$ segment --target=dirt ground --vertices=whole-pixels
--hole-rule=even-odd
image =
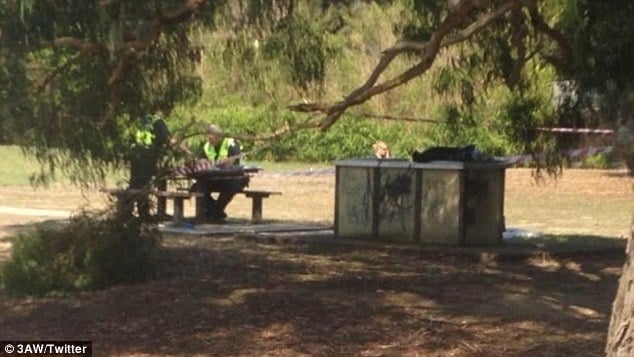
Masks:
[[[620,253],[518,257],[482,262],[467,255],[364,245],[339,245],[301,242],[282,244],[256,242],[238,237],[188,237],[166,236],[163,243],[169,254],[164,272],[154,281],[68,297],[14,298],[0,292],[0,340],[92,340],[95,356],[339,356],[602,356],[612,303],[624,257]],[[532,186],[522,179],[527,172],[515,171],[507,179],[507,215],[529,227],[547,224],[555,231],[594,234],[594,223],[577,217],[595,212],[591,206],[587,212],[552,214],[563,210],[553,205],[551,212],[532,220],[524,207],[547,206],[555,194],[575,207],[577,200],[613,204],[624,209],[623,217],[632,217],[632,180],[624,176],[595,172],[574,172],[554,186]],[[269,177],[251,183],[258,188],[284,187],[283,198],[272,198],[265,205],[265,216],[277,219],[327,220],[332,218],[332,177]],[[72,210],[83,199],[79,193],[67,190],[68,199],[55,189],[29,201],[29,189],[0,188],[0,199],[15,206]],[[12,235],[21,225],[45,218],[1,215],[0,260],[7,258]],[[627,219],[622,226],[597,227],[596,235],[616,237],[629,226]],[[237,201],[229,214],[248,217],[248,203]],[[98,207],[104,198],[93,192],[87,200]],[[526,191],[532,191],[531,199],[528,203]]]

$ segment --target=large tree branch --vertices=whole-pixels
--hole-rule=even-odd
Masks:
[[[560,51],[560,57],[549,56],[545,58],[559,70],[563,70],[564,68],[572,63],[573,53],[572,47],[562,33],[552,28],[544,21],[539,13],[536,2],[532,1],[528,6],[529,12],[533,26],[540,32],[544,33],[558,44]]]
[[[493,21],[508,12],[519,0],[511,0],[490,13],[479,18],[469,26],[463,30],[442,38],[440,44],[436,50],[433,60],[439,49],[447,47],[460,42],[464,42]],[[417,52],[421,52],[426,54],[432,44],[433,36],[431,40],[423,44],[419,43],[418,44],[410,42],[400,43],[391,48],[384,51],[384,53],[389,60],[387,64],[380,63],[375,69],[367,82],[359,89],[363,89],[368,87],[375,83],[376,79],[371,83],[372,79],[379,76],[385,69],[390,62],[399,54],[406,51],[410,51],[415,48]],[[466,9],[473,9],[465,6],[462,11]],[[456,16],[464,16],[463,12]],[[442,27],[436,33],[442,32]],[[392,56],[388,55],[393,52]],[[454,30],[452,28],[448,30]]]
[[[424,118],[408,116],[398,116],[386,114],[376,114],[364,112],[365,113],[348,113],[345,115],[351,115],[356,116],[360,118],[370,118],[384,120],[402,121],[409,122],[429,123],[436,124],[445,124],[445,122],[439,120]]]
[[[320,122],[316,121],[311,117],[311,119],[305,122],[293,125],[286,125],[272,132],[267,134],[245,135],[241,135],[237,134],[232,136],[240,140],[247,141],[270,141],[281,137],[285,135],[290,132],[295,132],[299,130],[312,129],[319,128]]]
[[[473,11],[488,5],[492,1],[478,0],[467,0],[461,2],[432,35],[431,39],[424,43],[401,41],[391,48],[384,51],[379,62],[365,83],[350,94],[343,100],[333,104],[313,103],[303,103],[291,106],[293,110],[305,112],[321,112],[327,114],[320,126],[322,130],[326,129],[336,122],[347,108],[363,103],[372,97],[402,85],[426,72],[432,65],[440,49],[466,40],[484,28],[494,20],[508,12],[515,4],[523,2],[523,0],[511,0],[505,2],[494,10],[480,17],[463,30],[450,35],[463,21]],[[411,51],[421,52],[421,59],[418,63],[399,75],[378,85],[376,83],[381,75],[385,71],[396,56],[402,53]]]
[[[448,47],[457,43],[463,42],[467,40],[484,28],[488,26],[490,23],[499,18],[511,10],[516,5],[526,2],[528,0],[511,0],[505,2],[501,5],[489,13],[483,15],[466,28],[453,34],[448,36],[442,43],[442,47]]]
[[[287,123],[287,124],[269,133],[262,133],[253,135],[236,133],[224,133],[225,136],[234,138],[242,141],[257,142],[259,141],[264,142],[271,142],[275,139],[282,137],[288,133],[309,129],[316,129],[320,127],[320,121],[316,119],[318,114],[314,114],[306,120],[292,125]],[[204,134],[204,131],[199,133],[195,133],[194,135]]]
[[[423,43],[414,41],[400,41],[392,47],[384,51],[379,62],[370,75],[367,81],[360,87],[350,94],[351,98],[373,86],[378,80],[381,75],[389,66],[398,54],[405,52],[415,51],[425,55],[429,49],[430,45],[434,40],[434,36],[441,41],[439,47],[444,47],[452,44],[451,40],[446,43],[447,38],[443,36],[439,37],[435,35],[445,31],[449,32],[476,7],[481,6],[480,1],[463,1],[453,8],[453,12],[439,28],[429,41]],[[457,39],[452,40],[457,42]]]
[[[127,51],[120,55],[116,64],[111,71],[108,80],[109,93],[110,93],[109,99],[107,107],[102,116],[100,122],[104,123],[114,117],[117,111],[120,101],[120,84],[124,79],[131,67],[135,53],[134,51]]]
[[[463,30],[458,31],[444,38],[441,44],[442,48],[448,47],[457,43],[464,42],[495,20],[509,11],[517,3],[523,1],[519,0],[511,0],[500,6],[491,12],[484,15],[479,18]],[[403,52],[419,52],[424,50],[428,43],[427,42],[409,41],[399,41],[396,45],[384,51],[384,53],[389,52],[396,52],[397,54]]]

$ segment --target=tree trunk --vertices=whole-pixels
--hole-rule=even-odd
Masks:
[[[631,225],[631,235],[628,241],[626,252],[626,260],[624,266],[617,293],[614,301],[609,329],[607,337],[606,354],[608,356],[628,357],[634,355],[634,216]]]

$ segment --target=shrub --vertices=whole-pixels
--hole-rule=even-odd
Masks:
[[[157,270],[160,234],[155,227],[142,224],[136,217],[128,220],[117,219],[107,214],[93,214],[82,212],[71,219],[69,223],[55,226],[42,224],[31,232],[20,234],[14,241],[11,259],[0,267],[0,280],[8,293],[15,294],[42,295],[48,293],[59,293],[101,289],[116,284],[137,282],[153,277]]]
[[[611,167],[612,158],[607,154],[597,154],[586,157],[581,163],[580,166],[581,168],[596,169],[607,169]]]

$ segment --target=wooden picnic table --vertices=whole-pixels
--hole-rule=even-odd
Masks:
[[[182,182],[185,179],[188,183],[194,180],[194,183],[203,182],[239,179],[248,179],[256,173],[261,171],[260,167],[252,166],[235,166],[228,168],[211,168],[200,170],[193,170],[183,175],[177,175],[167,178],[168,181]],[[252,199],[252,223],[260,223],[262,219],[262,200],[272,195],[278,195],[282,192],[272,191],[266,191],[244,190],[240,192],[248,198]],[[190,192],[191,196],[196,198],[195,220],[201,222],[205,221],[204,208],[203,206],[204,198],[200,192],[191,191],[191,187],[195,187],[197,185],[192,185],[179,191]],[[169,195],[163,195],[162,198],[173,198]],[[181,199],[183,195],[174,195]]]
[[[252,166],[233,166],[229,168],[214,168],[202,170],[198,170],[188,173],[184,176],[185,179],[202,180],[212,181],[216,180],[237,179],[249,177],[262,170],[258,167]],[[179,177],[175,177],[175,179],[179,179]]]
[[[101,190],[116,198],[118,210],[122,213],[131,212],[133,208],[129,203],[137,197],[152,195],[157,198],[157,217],[166,217],[166,200],[173,200],[174,205],[173,224],[179,225],[185,222],[184,211],[184,201],[194,197],[196,201],[195,218],[197,222],[206,222],[203,206],[203,193],[192,189],[192,181],[197,182],[203,180],[209,181],[220,180],[248,178],[262,169],[252,166],[238,166],[230,168],[215,168],[188,172],[184,175],[176,175],[168,176],[157,184],[157,190],[120,188],[105,189]],[[280,196],[281,192],[275,191],[253,190],[243,190],[239,193],[252,200],[252,223],[260,223],[262,219],[262,207],[263,199],[275,194]],[[176,189],[169,189],[168,182],[176,183]],[[182,181],[186,181],[186,187],[183,187]]]

